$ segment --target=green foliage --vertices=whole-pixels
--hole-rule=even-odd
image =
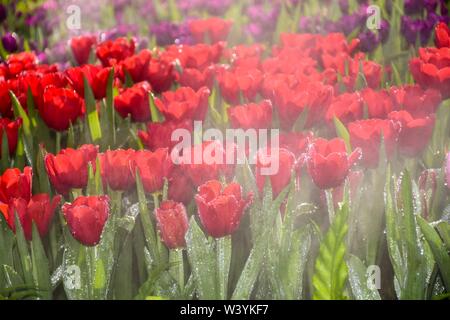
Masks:
[[[346,254],[346,236],[348,229],[347,221],[349,213],[349,207],[348,202],[344,202],[337,211],[333,221],[323,240],[320,245],[318,256],[315,263],[315,271],[312,280],[314,288],[313,299],[322,300],[341,300],[347,298],[344,291],[348,275],[348,269],[344,259]]]

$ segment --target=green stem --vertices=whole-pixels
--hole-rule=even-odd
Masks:
[[[330,224],[331,225],[335,215],[334,205],[332,193],[332,189],[329,189],[325,190],[326,199],[328,211]]]
[[[216,240],[216,257],[218,285],[218,293],[217,298],[225,301],[228,297],[228,286],[229,272],[231,261],[231,235],[223,237]]]
[[[61,149],[61,133],[57,131],[56,134],[56,153],[60,153],[59,152]]]

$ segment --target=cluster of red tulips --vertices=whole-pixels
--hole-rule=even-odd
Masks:
[[[192,132],[194,120],[202,121],[210,127],[244,129],[279,129],[279,148],[271,160],[280,163],[278,172],[268,177],[274,199],[289,185],[293,174],[299,180],[312,180],[310,187],[319,194],[324,190],[333,190],[334,201],[342,200],[342,189],[348,177],[352,188],[366,169],[374,169],[387,160],[403,163],[422,156],[432,138],[438,107],[450,94],[450,32],[444,23],[436,27],[436,48],[422,48],[409,65],[416,84],[394,84],[396,71],[370,60],[358,50],[358,39],[350,42],[341,34],[281,34],[279,42],[270,49],[260,44],[228,47],[226,41],[232,22],[216,18],[196,21],[192,29],[197,44],[169,46],[152,50],[144,49],[137,53],[134,39],[119,38],[102,42],[92,35],[71,38],[70,47],[76,66],[61,70],[55,65],[41,65],[33,52],[12,53],[0,67],[0,143],[7,144],[9,158],[13,159],[26,142],[25,131],[35,122],[46,124],[48,137],[59,142],[50,146],[39,140],[46,177],[40,172],[38,177],[33,176],[37,161],[4,170],[0,180],[0,209],[11,230],[15,230],[17,221],[21,223],[27,240],[31,240],[33,221],[43,239],[61,205],[62,215],[73,237],[85,246],[97,246],[110,214],[111,202],[107,190],[131,195],[140,179],[145,193],[159,197],[168,190],[154,212],[161,239],[169,249],[185,248],[190,212],[194,205],[204,231],[214,239],[233,234],[239,228],[242,217],[256,195],[254,190],[246,190],[236,175],[236,165],[217,163],[173,163],[170,154],[175,144],[171,137],[173,131],[182,128]],[[125,143],[106,143],[100,139],[68,139],[76,128],[92,129],[92,118],[106,119],[114,112],[123,119],[112,120],[127,125]],[[258,193],[262,194],[267,179],[259,171],[268,164],[258,158],[253,169]],[[83,196],[91,176],[99,174],[102,193]],[[47,177],[52,188],[42,193],[40,180]],[[211,142],[207,141],[191,147],[205,149]],[[95,104],[90,108],[87,98],[91,93]],[[113,97],[106,105],[116,110],[105,110],[105,101]],[[225,145],[216,148],[225,155]]]

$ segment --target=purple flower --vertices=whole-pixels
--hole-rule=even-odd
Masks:
[[[16,34],[14,33],[6,33],[2,38],[2,44],[5,50],[10,53],[14,52],[18,50],[18,39]]]
[[[161,23],[155,24],[150,27],[150,32],[154,34],[156,38],[156,41],[159,46],[165,46],[170,45],[175,43],[180,44],[185,44],[192,43],[192,41],[187,23],[181,24],[177,24],[167,21],[162,21]]]
[[[371,52],[378,46],[379,42],[377,35],[373,32],[369,30],[366,30],[358,35],[358,37],[360,41],[359,47],[361,51],[366,52]]]
[[[388,39],[389,38],[390,26],[389,22],[386,20],[382,20],[380,26],[380,30],[378,30],[379,34],[379,40],[381,43],[385,43]]]
[[[416,20],[408,16],[403,16],[401,20],[401,31],[408,43],[412,45],[415,45],[419,39],[421,45],[425,45],[428,41],[432,33],[435,22],[434,22],[432,17],[426,20],[416,19]]]
[[[423,7],[424,5],[423,0],[404,0],[404,12],[408,15],[413,15],[422,12]]]

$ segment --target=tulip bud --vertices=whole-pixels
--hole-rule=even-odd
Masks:
[[[360,150],[356,149],[349,157],[347,154],[346,147],[344,142],[341,138],[336,138],[329,141],[318,137],[309,148],[307,162],[308,171],[314,183],[321,189],[329,189],[337,187],[342,184],[348,174],[349,169],[354,162],[360,158]]]
[[[249,194],[246,198],[242,198],[242,187],[237,183],[231,183],[223,189],[221,182],[215,180],[211,180],[202,185],[198,189],[198,193],[195,197],[198,208],[200,219],[207,233],[214,238],[220,238],[232,234],[239,227],[242,216],[245,210],[252,201],[253,195]]]
[[[88,165],[90,161],[94,166],[97,155],[97,147],[93,145],[83,145],[77,149],[67,148],[60,151],[57,155],[47,154],[44,159],[46,170],[51,183],[58,193],[66,195],[71,188],[82,188],[86,186],[88,181]]]
[[[32,185],[32,167],[25,167],[22,174],[18,168],[12,168],[6,169],[0,177],[0,202],[7,204],[14,198],[22,198],[27,202],[31,199]]]
[[[62,210],[65,217],[72,236],[82,244],[86,246],[94,246],[99,243],[103,229],[108,218],[109,214],[109,196],[81,196],[76,198],[73,203],[67,203],[63,205]]]
[[[181,248],[186,246],[185,237],[189,225],[186,210],[183,204],[169,200],[162,202],[159,208],[155,209],[155,216],[162,240],[169,249]]]

